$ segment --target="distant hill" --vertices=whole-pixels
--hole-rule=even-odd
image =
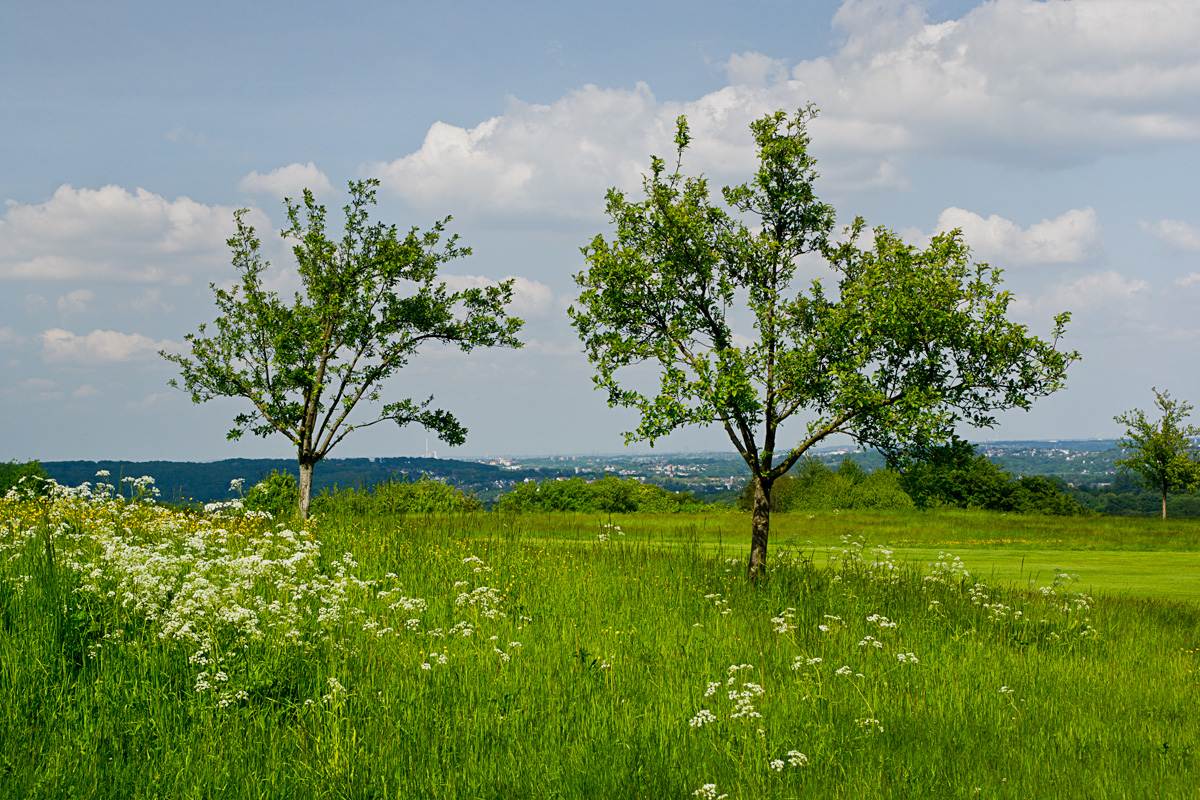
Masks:
[[[163,500],[209,502],[233,498],[229,490],[232,479],[244,478],[248,487],[274,471],[286,472],[299,476],[295,459],[229,459],[215,462],[134,461],[48,461],[41,464],[50,476],[62,484],[74,486],[86,481],[95,482],[98,470],[109,470],[112,483],[122,478],[148,475],[154,478]],[[445,459],[395,457],[371,459],[366,458],[326,459],[318,464],[314,472],[314,493],[336,486],[347,487],[367,486],[390,479],[416,478],[425,475],[467,488],[484,487],[500,482],[506,485],[529,476],[526,472],[507,470],[495,465]]]

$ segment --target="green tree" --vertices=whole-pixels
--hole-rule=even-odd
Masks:
[[[13,460],[8,462],[0,462],[0,497],[4,496],[9,490],[19,485],[23,479],[31,479],[25,481],[31,488],[35,482],[40,486],[40,482],[46,480],[50,477],[41,466],[39,461],[35,460],[21,463]],[[41,489],[35,490],[40,493]]]
[[[1167,497],[1169,493],[1184,493],[1193,491],[1200,483],[1200,451],[1191,440],[1200,435],[1200,428],[1184,423],[1193,407],[1188,402],[1171,399],[1169,393],[1152,388],[1162,417],[1156,421],[1150,421],[1142,410],[1137,409],[1115,416],[1114,420],[1126,427],[1125,437],[1118,440],[1117,445],[1126,451],[1127,457],[1114,461],[1119,469],[1136,474],[1144,486],[1160,494],[1163,520],[1167,518]]]
[[[678,120],[676,169],[668,173],[663,159],[652,157],[643,202],[633,202],[615,188],[607,193],[607,213],[617,229],[611,242],[599,234],[582,251],[589,265],[576,279],[582,291],[570,315],[610,405],[637,408],[641,423],[625,439],[653,441],[682,426],[720,424],[750,469],[754,486],[749,570],[752,576],[765,572],[772,486],[814,445],[836,432],[889,453],[915,442],[944,440],[959,421],[989,427],[996,409],[1028,408],[1034,398],[1057,390],[1077,352],[1063,352],[1005,319],[1012,296],[999,290],[1000,271],[972,261],[959,231],[937,235],[924,251],[906,244],[890,231],[877,227],[866,247],[859,247],[865,224],[857,219],[841,244],[834,243],[834,208],[817,200],[813,186],[817,176],[806,127],[816,112],[810,107],[791,116],[779,111],[751,124],[760,164],[751,181],[722,191],[729,212],[710,201],[706,179],[682,175],[682,157],[691,140],[685,119]],[[659,377],[656,393],[617,380],[619,370],[643,363],[655,364]],[[834,275],[833,292],[818,279],[805,290],[794,288],[802,258],[806,272],[822,259]],[[781,444],[781,426],[803,412],[808,425],[794,446]],[[1054,321],[1055,343],[1070,316],[1062,313]],[[753,324],[736,336],[733,321],[744,316]]]
[[[425,344],[442,343],[469,351],[478,346],[521,346],[515,337],[523,322],[505,314],[512,295],[512,282],[451,293],[437,277],[440,266],[471,251],[457,245],[457,235],[441,243],[447,218],[423,233],[415,227],[402,237],[394,226],[368,222],[368,207],[374,203],[378,180],[351,182],[342,240],[332,241],[325,233],[326,210],[305,189],[302,205],[285,200],[290,225],[280,235],[295,242],[293,249],[303,289],[290,304],[262,286],[267,267],[254,229],[244,221],[245,209],[236,213],[237,233],[228,241],[240,281],[228,290],[212,285],[221,314],[215,322],[213,336],[188,334],[191,354],[159,354],[180,366],[183,386],[197,404],[219,396],[249,399],[252,409],[236,416],[228,439],[238,439],[247,431],[259,436],[281,433],[296,446],[299,465],[299,515],[306,518],[311,500],[313,467],[352,431],[386,421],[422,425],[453,446],[463,443],[467,430],[448,412],[412,398],[386,403],[367,421],[350,422],[351,413],[361,401],[375,402],[381,399],[381,383],[401,369]]]

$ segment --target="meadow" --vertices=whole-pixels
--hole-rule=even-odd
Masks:
[[[1185,591],[1173,600],[1142,591],[1128,560],[1151,556],[1169,573],[1173,559],[1195,558],[1200,528],[1138,520],[1022,518],[962,513],[791,514],[774,517],[771,577],[755,585],[743,573],[749,519],[740,514],[589,516],[472,514],[389,516],[330,513],[303,526],[255,515],[204,514],[115,498],[116,487],[101,484],[40,499],[0,500],[0,797],[688,798],[1040,798],[1199,797],[1200,608]],[[1068,569],[1022,568],[1014,580],[999,578],[995,560],[1009,556],[1039,562],[1111,558],[1117,592],[1092,593]]]

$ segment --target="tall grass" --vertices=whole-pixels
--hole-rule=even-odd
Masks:
[[[667,546],[649,525],[576,517],[563,519],[554,541],[532,535],[556,518],[497,516],[326,517],[302,532],[268,521],[180,514],[145,505],[87,496],[3,502],[0,513],[0,797],[497,797],[681,798],[862,797],[1186,797],[1200,785],[1200,726],[1195,725],[1200,614],[1191,606],[1128,600],[1096,602],[1061,582],[1029,593],[986,586],[947,553],[921,571],[855,541],[776,553],[770,580],[748,585],[736,551],[709,551],[712,520],[696,519]]]

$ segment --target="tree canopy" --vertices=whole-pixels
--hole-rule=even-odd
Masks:
[[[1006,318],[1011,296],[1000,289],[1000,271],[972,260],[959,230],[937,235],[922,250],[881,226],[870,233],[860,218],[836,238],[834,208],[816,199],[816,161],[810,153],[807,126],[817,113],[811,106],[790,115],[780,110],[750,124],[760,164],[749,182],[722,190],[725,207],[711,200],[705,178],[684,176],[681,163],[691,140],[685,118],[678,119],[675,168],[669,172],[663,159],[652,156],[642,201],[632,201],[616,188],[607,193],[607,212],[616,230],[611,242],[599,234],[582,250],[589,267],[575,278],[582,292],[569,314],[610,405],[637,409],[641,421],[625,438],[652,442],[685,425],[720,425],[752,472],[755,489],[749,569],[753,575],[765,570],[771,487],[813,446],[832,434],[847,434],[860,443],[892,453],[916,443],[945,441],[960,422],[989,427],[998,409],[1029,408],[1033,399],[1057,390],[1077,353],[1055,349],[1070,315],[1062,314],[1053,320],[1053,341],[1044,341]],[[623,370],[647,362],[659,373],[656,392],[625,379]],[[797,421],[795,444],[783,444],[782,424]],[[802,280],[822,267],[829,279]]]
[[[450,412],[431,406],[434,397],[387,402],[362,421],[351,421],[351,412],[362,403],[382,400],[382,383],[404,367],[423,345],[441,343],[469,351],[478,346],[521,346],[516,336],[523,322],[506,314],[513,282],[452,292],[437,278],[440,267],[471,252],[451,236],[442,243],[448,217],[423,233],[415,227],[402,236],[395,226],[368,222],[368,208],[375,203],[376,180],[351,182],[342,240],[331,240],[326,233],[326,209],[305,189],[302,205],[285,199],[290,226],[280,234],[292,242],[302,288],[290,303],[263,286],[268,263],[263,260],[255,230],[244,221],[245,210],[236,213],[237,234],[228,241],[240,279],[230,290],[212,284],[220,314],[209,337],[205,325],[186,337],[191,354],[159,353],[180,367],[183,387],[197,403],[224,396],[248,399],[251,408],[237,415],[228,436],[283,434],[297,449],[300,476],[299,513],[307,517],[314,466],[352,431],[387,421],[400,425],[420,424],[451,445],[461,444],[468,432]]]
[[[1200,434],[1200,428],[1184,423],[1193,407],[1188,402],[1172,399],[1167,391],[1160,392],[1152,387],[1162,417],[1156,421],[1149,420],[1144,411],[1137,409],[1115,416],[1113,420],[1127,427],[1125,436],[1116,443],[1127,451],[1127,456],[1114,462],[1118,468],[1135,474],[1145,486],[1161,495],[1162,518],[1167,519],[1167,494],[1178,492],[1190,492],[1200,486],[1200,449],[1191,441]]]

